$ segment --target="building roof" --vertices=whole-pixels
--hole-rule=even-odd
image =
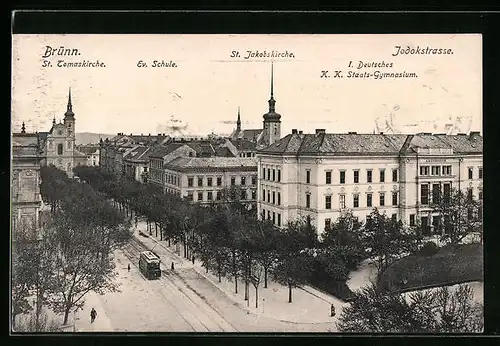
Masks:
[[[341,134],[337,134],[320,132],[315,134],[301,134],[293,133],[288,135],[269,146],[259,151],[259,153],[268,154],[314,155],[398,155],[401,153],[415,153],[417,148],[446,149],[452,149],[456,153],[482,153],[482,138],[478,134],[473,136],[461,135],[456,136],[440,135],[434,135],[425,133],[413,135],[397,134],[359,134],[355,133]]]
[[[170,144],[158,146],[151,150],[150,154],[149,152],[149,157],[152,158],[163,158],[177,149],[186,145],[186,143],[170,143]]]
[[[186,144],[194,150],[195,150],[197,155],[200,156],[212,156],[216,154],[215,148],[214,147],[210,141],[193,141]]]
[[[217,147],[215,148],[216,156],[221,157],[235,157],[235,156],[231,151],[229,148],[225,147]]]
[[[249,151],[256,150],[256,143],[248,140],[246,139],[240,138],[242,139],[233,139],[229,141],[240,151]]]
[[[40,155],[40,148],[38,142],[38,133],[12,133],[12,155],[13,159],[26,158],[30,158],[37,157],[41,159]]]
[[[167,163],[166,168],[182,171],[197,170],[217,171],[226,170],[233,170],[252,171],[257,170],[257,160],[254,158],[226,157],[179,157]]]
[[[149,154],[152,150],[151,147],[141,146],[135,148],[131,151],[126,154],[128,155],[125,155],[124,160],[138,162],[147,162],[149,159]]]

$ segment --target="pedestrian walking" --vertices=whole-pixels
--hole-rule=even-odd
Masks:
[[[334,317],[336,315],[335,308],[335,307],[332,303],[331,306],[331,317]]]
[[[171,265],[171,270],[174,270],[174,262],[172,262]]]
[[[137,216],[135,216],[135,226],[137,229],[137,225],[138,221]]]
[[[91,323],[93,323],[96,318],[97,314],[96,310],[93,308],[92,308],[90,313],[91,319]]]
[[[195,257],[193,254],[192,259],[192,263],[194,266],[195,261]]]
[[[131,267],[129,262],[128,267],[128,271],[130,272]]]

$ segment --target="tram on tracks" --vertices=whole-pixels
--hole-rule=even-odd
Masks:
[[[140,253],[139,266],[140,270],[144,276],[148,279],[158,279],[161,275],[160,263],[161,261],[157,255],[151,251],[145,251]]]

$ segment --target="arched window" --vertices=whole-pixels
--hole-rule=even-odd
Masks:
[[[63,153],[63,144],[58,144],[57,147],[57,151],[58,155],[62,155]]]
[[[67,164],[67,171],[70,172],[71,172],[71,164],[69,161]]]

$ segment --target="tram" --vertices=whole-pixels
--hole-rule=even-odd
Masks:
[[[144,276],[148,279],[155,279],[161,277],[160,261],[161,263],[160,259],[156,254],[151,251],[145,251],[140,254],[139,265],[140,270]]]

